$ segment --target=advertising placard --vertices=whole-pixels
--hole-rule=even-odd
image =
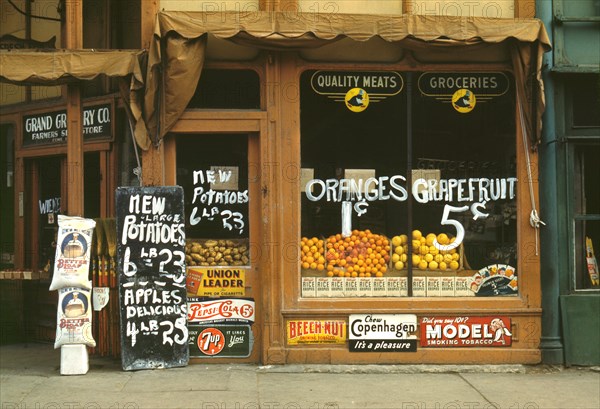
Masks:
[[[416,352],[417,346],[417,340],[414,334],[417,330],[417,319],[416,315],[406,314],[352,314],[349,319],[349,348],[350,352]]]
[[[460,316],[462,317],[425,317],[421,318],[421,330],[420,345],[424,347],[507,347],[512,344],[511,322],[510,318],[502,316],[478,317]]]
[[[189,349],[190,357],[197,358],[219,358],[223,357],[234,358],[244,358],[249,356],[252,350],[253,338],[250,325],[189,325]]]
[[[346,321],[340,320],[313,320],[309,319],[305,320],[291,320],[287,321],[287,345],[312,344],[344,344],[346,341]]]
[[[494,264],[483,268],[476,272],[471,279],[469,286],[470,290],[478,297],[495,296],[518,295],[518,281],[516,269],[510,265],[500,264]]]
[[[222,267],[216,266],[214,267],[188,267],[187,272],[186,286],[189,296],[211,297],[243,296],[245,293],[245,286],[246,268],[242,267]]]
[[[188,323],[204,324],[215,323],[253,323],[255,319],[255,303],[253,299],[212,299],[188,298]]]

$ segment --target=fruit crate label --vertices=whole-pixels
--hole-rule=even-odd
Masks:
[[[377,277],[373,278],[373,283],[372,296],[375,297],[386,297],[387,295],[387,284],[386,286],[387,281],[386,278],[382,277]]]
[[[455,277],[441,277],[441,296],[446,297],[451,297],[455,296]]]
[[[427,290],[426,285],[427,287],[426,277],[413,277],[413,296],[418,297],[423,297],[427,296]]]
[[[373,278],[369,277],[362,277],[358,278],[358,296],[365,297],[371,297],[373,294]]]
[[[330,291],[331,297],[344,297],[345,295],[344,284],[344,278],[342,277],[333,277],[331,278],[330,287]]]
[[[427,296],[430,297],[440,297],[441,295],[441,278],[439,277],[427,277]]]
[[[401,287],[400,289],[401,283],[401,277],[386,277],[387,292],[388,296],[393,297],[401,296]]]
[[[358,278],[350,277],[346,277],[344,278],[345,286],[344,290],[346,297],[356,297],[359,295]]]
[[[317,277],[316,280],[316,297],[330,297],[331,295],[331,279],[328,277]]]
[[[455,280],[455,296],[475,296],[475,295],[469,288],[470,283],[473,279],[470,277],[456,277]]]
[[[316,278],[314,277],[302,277],[302,297],[308,298],[312,298],[316,297]]]
[[[408,296],[408,278],[406,277],[399,277],[399,282],[400,296]]]

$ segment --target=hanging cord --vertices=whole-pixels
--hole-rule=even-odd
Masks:
[[[142,169],[141,165],[138,151],[138,147],[135,138],[135,130],[134,125],[135,121],[133,113],[131,111],[130,102],[129,98],[127,94],[127,85],[125,79],[121,78],[119,82],[119,88],[121,96],[124,102],[124,106],[130,131],[130,134],[133,145],[133,148],[136,158],[137,167],[133,169],[133,174],[138,178],[139,186],[143,186],[142,173]]]
[[[539,256],[539,233],[540,225],[546,225],[546,223],[541,220],[536,209],[535,199],[533,187],[533,179],[532,174],[527,131],[521,102],[520,98],[517,98],[517,102],[519,110],[519,114],[522,131],[523,143],[525,152],[527,172],[528,181],[531,204],[531,208],[532,208],[529,219],[530,224],[535,230],[535,255]]]
[[[131,138],[133,145],[133,149],[135,153],[136,159],[137,167],[133,169],[133,173],[137,178],[139,182],[139,186],[143,186],[142,177],[142,169],[139,156],[137,144],[136,145],[134,130],[132,122],[130,118],[128,118],[128,122],[130,130]]]

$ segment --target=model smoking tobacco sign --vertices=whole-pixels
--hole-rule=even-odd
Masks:
[[[461,113],[467,113],[472,111],[478,102],[485,102],[505,94],[509,88],[509,79],[504,73],[498,72],[487,72],[483,73],[467,72],[458,73],[442,72],[428,72],[421,75],[418,81],[418,86],[421,93],[426,96],[434,98],[442,102],[451,103],[454,109]]]
[[[183,191],[182,187],[117,188],[117,220],[119,292],[121,311],[121,327],[122,365],[124,370],[177,367],[186,365],[189,359],[186,298],[185,245]]]
[[[399,73],[391,71],[362,71],[358,72],[346,71],[316,71],[311,78],[311,88],[318,94],[324,95],[332,99],[337,102],[342,102],[351,112],[362,112],[372,103],[380,102],[388,97],[399,94],[402,90],[403,86],[403,79]]]
[[[511,322],[510,317],[498,316],[480,317],[464,316],[459,317],[422,317],[420,327],[421,331],[420,342],[421,346],[426,347],[507,347],[512,344]]]

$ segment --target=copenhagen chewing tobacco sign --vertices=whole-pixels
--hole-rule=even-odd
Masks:
[[[351,112],[361,112],[368,108],[369,104],[382,101],[388,97],[396,95],[402,91],[403,85],[403,79],[399,73],[392,71],[316,71],[311,78],[311,86],[315,93],[326,96],[337,102],[343,103]]]
[[[416,352],[417,348],[417,340],[414,334],[417,330],[417,319],[416,315],[404,314],[356,314],[350,315],[349,326],[349,350],[352,352]]]

